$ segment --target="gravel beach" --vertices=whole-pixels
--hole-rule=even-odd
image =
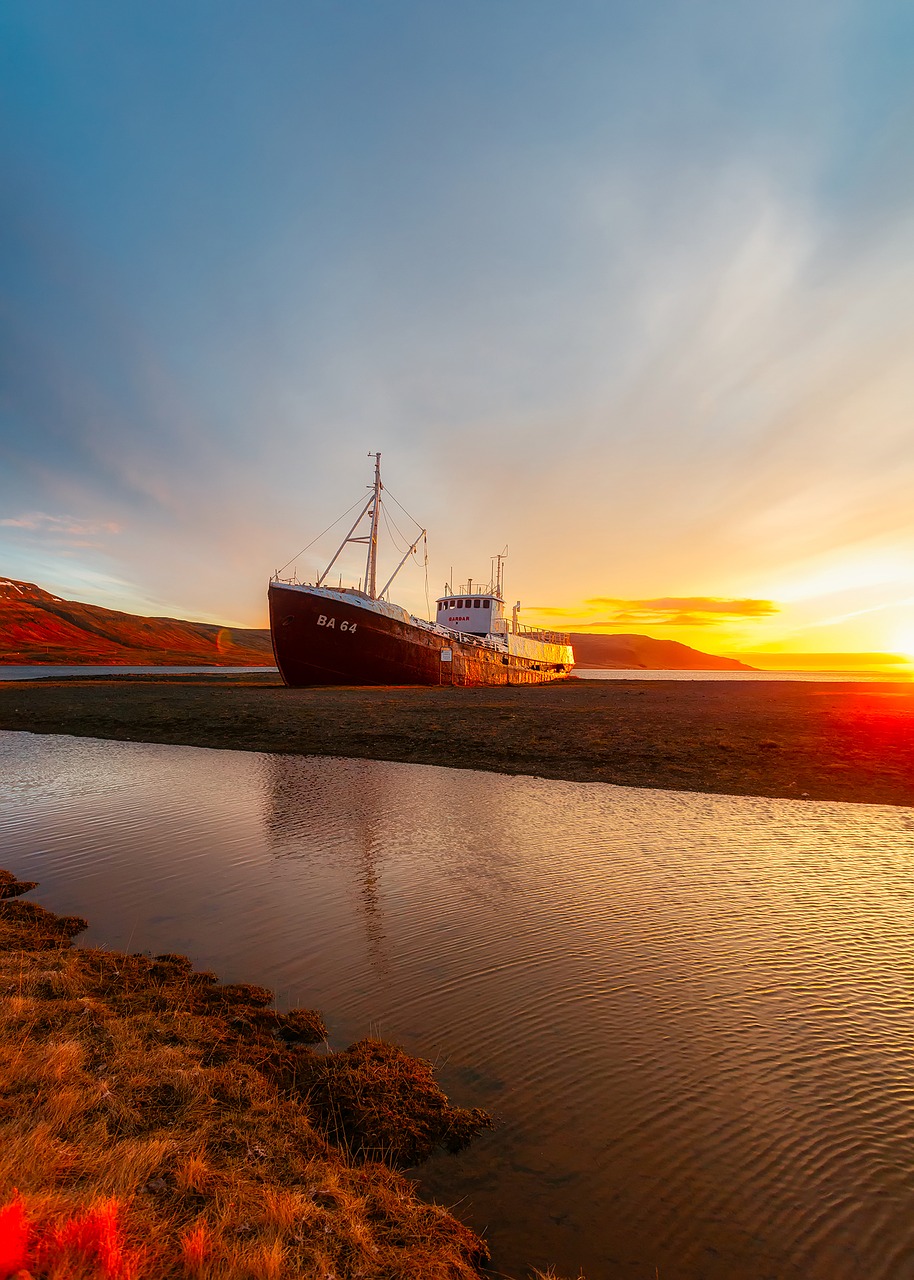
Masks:
[[[2,729],[255,751],[367,758],[665,789],[900,805],[914,805],[914,687],[900,682],[838,683],[703,681],[570,681],[538,687],[494,688],[350,687],[287,689],[272,675],[178,677],[162,675],[0,682],[0,725]]]

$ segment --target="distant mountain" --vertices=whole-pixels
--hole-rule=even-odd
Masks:
[[[0,578],[0,664],[175,665],[262,666],[274,664],[269,630],[227,628],[209,624],[165,618],[143,617],[82,603],[64,600],[31,583]]]
[[[62,599],[31,583],[0,578],[0,664],[177,665],[254,666],[274,665],[269,630],[232,628],[183,620],[144,617]],[[754,670],[742,662],[702,653],[680,643],[627,634],[576,633],[571,636],[578,667],[600,668],[727,670]]]
[[[658,640],[634,634],[571,633],[577,667],[607,669],[701,670],[752,670],[756,669],[737,660],[706,654],[676,641]]]

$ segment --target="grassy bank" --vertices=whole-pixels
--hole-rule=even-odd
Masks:
[[[20,895],[35,887],[0,871],[0,1278],[28,1275],[56,1280],[156,1280],[178,1276],[191,1280],[355,1280],[478,1280],[489,1254],[483,1241],[442,1207],[421,1202],[400,1172],[442,1146],[457,1151],[492,1121],[484,1113],[452,1107],[435,1082],[431,1066],[379,1041],[364,1040],[342,1052],[325,1052],[323,1022],[313,1010],[277,1013],[263,987],[221,984],[179,956],[151,957],[71,946],[85,921],[51,914]]]

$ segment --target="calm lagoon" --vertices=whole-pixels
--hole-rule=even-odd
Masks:
[[[336,1047],[374,1031],[439,1062],[442,1082],[457,1102],[493,1110],[502,1123],[461,1157],[440,1157],[416,1174],[424,1189],[488,1234],[497,1270],[521,1275],[530,1263],[603,1278],[897,1280],[914,1274],[914,809],[651,791],[360,760],[318,759],[0,732],[0,864],[41,883],[39,902],[92,921],[84,942],[130,950],[183,951],[224,978],[271,985],[282,1002],[323,1009]]]

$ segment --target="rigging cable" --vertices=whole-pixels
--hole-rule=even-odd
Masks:
[[[399,552],[404,552],[410,543],[401,544],[404,540],[401,532],[389,516],[385,506],[382,504],[380,509],[390,541]]]
[[[427,534],[419,523],[402,505],[390,491],[389,489],[385,489],[387,496],[391,498],[405,515],[421,530],[424,544],[425,593],[427,608],[427,616],[431,619],[431,614],[428,567],[429,562],[428,557]]]
[[[389,515],[385,507],[382,504],[382,511],[388,531],[392,541],[396,545],[398,550],[405,551],[407,547],[415,545],[414,541],[408,539],[402,532],[396,524],[392,516]],[[394,535],[394,529],[402,542],[402,546],[398,544]]]
[[[380,507],[389,536],[399,551],[404,549],[395,539],[393,529],[406,545],[410,547],[412,554],[417,557],[418,542],[410,544],[387,511],[383,502]],[[424,550],[425,595],[427,608],[427,616],[431,617],[428,565],[428,558],[427,535],[426,531],[420,527]]]
[[[387,494],[413,523],[420,529],[422,528],[419,522],[404,508],[390,491],[391,490],[384,488]]]
[[[364,501],[364,497],[360,497],[329,526],[308,543],[301,551],[292,557],[282,566],[277,571],[277,576],[320,539],[344,519],[355,507]]]

